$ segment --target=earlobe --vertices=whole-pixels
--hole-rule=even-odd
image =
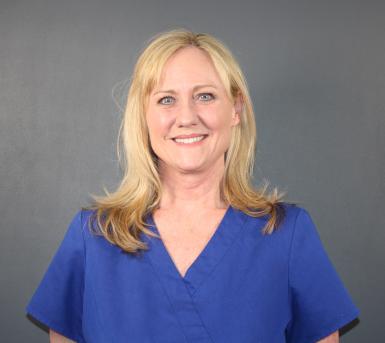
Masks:
[[[235,119],[234,117],[235,125],[238,125],[240,122],[240,117],[239,113],[235,113]]]
[[[243,109],[243,99],[241,93],[238,93],[237,97],[235,98],[234,105],[234,112],[232,117],[233,119],[233,124],[234,126],[239,124],[240,120],[240,113],[242,113]]]
[[[234,112],[232,116],[232,126],[234,126],[238,125],[240,121],[240,117],[238,113]]]

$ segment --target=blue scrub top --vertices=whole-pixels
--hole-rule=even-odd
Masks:
[[[76,342],[103,343],[137,342],[176,343],[311,343],[320,340],[356,318],[359,312],[337,274],[323,247],[317,230],[307,210],[292,204],[284,203],[286,215],[279,229],[270,235],[263,235],[261,231],[267,220],[267,216],[255,218],[229,206],[213,236],[182,278],[161,239],[142,235],[150,250],[135,256],[110,243],[102,236],[93,235],[87,228],[87,220],[92,211],[80,210],[73,218],[44,276],[26,308],[26,312],[42,323]],[[145,218],[155,232],[159,234],[151,214]]]

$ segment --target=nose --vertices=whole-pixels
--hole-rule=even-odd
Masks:
[[[183,126],[188,126],[197,124],[198,120],[197,108],[196,107],[193,100],[191,99],[186,99],[182,101],[181,101],[179,106],[177,110],[176,121],[176,123],[178,127]]]

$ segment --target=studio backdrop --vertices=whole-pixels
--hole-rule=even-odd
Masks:
[[[341,341],[348,343],[379,342],[385,339],[384,316],[385,206],[384,152],[385,142],[385,3],[380,1],[214,1],[96,1],[2,0],[0,4],[0,238],[1,340],[5,342],[43,342],[48,340],[47,334],[25,317],[24,308],[41,279],[68,226],[70,220],[80,206],[88,204],[90,193],[102,195],[104,186],[111,191],[117,186],[121,176],[116,154],[116,143],[125,91],[135,61],[145,43],[158,32],[180,27],[212,34],[222,40],[234,53],[246,75],[255,111],[258,132],[255,183],[265,180],[287,192],[286,198],[306,208],[314,220],[329,256],[361,313],[359,322],[342,336]]]

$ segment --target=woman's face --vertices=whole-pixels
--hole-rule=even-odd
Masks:
[[[159,159],[161,171],[170,168],[185,173],[200,172],[215,167],[222,167],[224,162],[224,154],[229,147],[232,127],[240,123],[239,114],[241,110],[240,97],[234,104],[229,97],[209,56],[197,47],[188,47],[177,51],[165,64],[159,84],[151,92],[146,114],[146,118],[152,148]],[[179,138],[190,138],[181,142],[174,139]]]

